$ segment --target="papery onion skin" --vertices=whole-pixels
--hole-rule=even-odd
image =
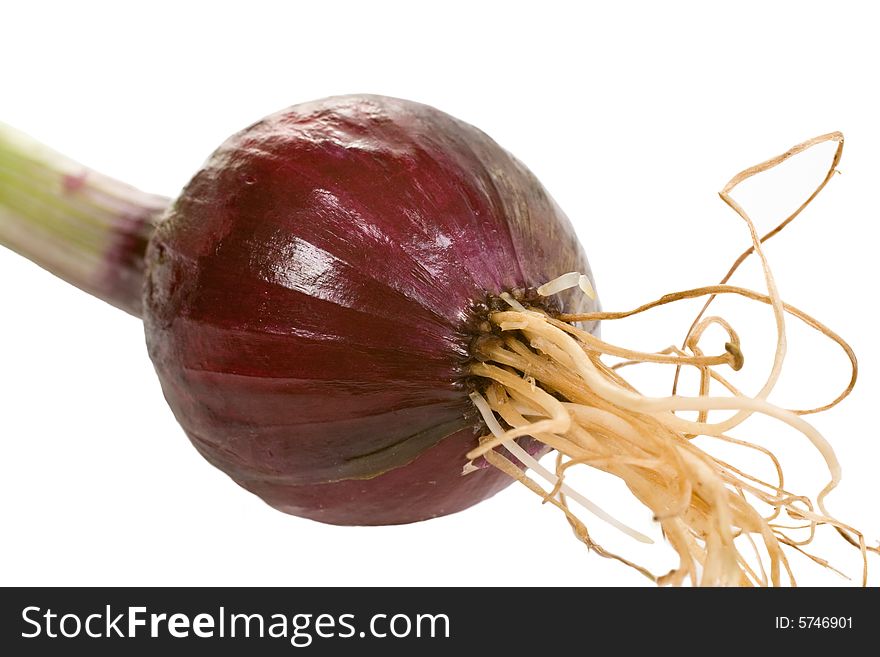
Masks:
[[[484,133],[429,106],[380,96],[341,96],[295,106],[264,119],[230,138],[215,152],[167,212],[148,246],[144,315],[148,347],[169,404],[194,445],[210,462],[281,511],[334,524],[398,524],[444,515],[469,507],[513,482],[493,467],[461,475],[481,424],[470,401],[463,372],[481,301],[505,291],[533,288],[567,271],[591,271],[570,223],[534,176]],[[595,308],[574,291],[560,295],[561,311],[580,312]]]

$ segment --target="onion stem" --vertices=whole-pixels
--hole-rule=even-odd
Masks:
[[[85,167],[7,126],[0,124],[0,243],[74,285],[136,316],[140,316],[144,265],[143,258],[147,242],[159,217],[169,203],[167,198],[148,194]]]

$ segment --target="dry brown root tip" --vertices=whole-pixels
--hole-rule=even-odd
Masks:
[[[731,355],[732,359],[730,366],[735,371],[741,370],[744,364],[744,356],[739,346],[729,342],[724,344],[726,352]]]
[[[628,565],[660,585],[677,585],[687,582],[702,585],[765,586],[797,583],[784,548],[803,554],[816,564],[838,572],[825,560],[806,551],[820,526],[830,525],[862,554],[862,584],[867,583],[869,548],[860,532],[834,518],[825,507],[825,498],[840,480],[840,467],[828,441],[800,416],[830,408],[847,396],[855,384],[858,364],[850,346],[820,322],[782,301],[761,245],[799,214],[829,180],[840,156],[843,136],[833,133],[809,141],[774,159],[740,173],[725,188],[721,197],[746,222],[753,246],[738,259],[730,274],[751,252],[761,259],[768,295],[725,283],[671,294],[626,313],[600,312],[553,316],[505,295],[509,308],[488,314],[493,336],[477,342],[479,355],[469,371],[485,383],[471,397],[491,430],[468,455],[470,460],[481,456],[563,512],[576,535],[590,550]],[[622,319],[677,300],[708,296],[710,301],[721,294],[734,294],[770,305],[776,322],[776,351],[770,375],[758,393],[749,397],[714,369],[721,365],[739,372],[745,361],[738,334],[724,318],[698,316],[682,346],[646,353],[612,345],[575,326],[575,322]],[[639,541],[650,542],[644,534],[623,524],[565,482],[570,468],[586,466],[619,477],[659,524],[666,540],[678,555],[678,566],[660,576],[598,545],[570,506],[572,502]],[[768,399],[780,375],[786,348],[785,315],[790,314],[839,344],[853,365],[850,383],[834,401],[817,409],[791,411],[774,406]],[[833,140],[839,142],[831,173],[799,209],[769,234],[759,237],[751,220],[729,194],[738,183],[816,144]],[[825,460],[830,480],[812,497],[787,491],[780,461],[768,448],[728,433],[744,426],[757,413],[799,430]],[[695,368],[701,377],[697,396],[644,396],[622,377],[619,370],[643,362]],[[703,436],[760,453],[770,460],[776,481],[767,481],[748,473],[698,447],[692,438]],[[542,467],[515,442],[530,435],[558,452],[554,472]],[[699,345],[706,328],[717,324],[729,334],[722,355],[707,356]],[[568,273],[538,288],[551,295],[577,285],[587,294],[593,290],[578,273]],[[500,446],[547,483],[543,487],[495,449]],[[734,411],[726,420],[709,422],[713,411]],[[684,419],[679,411],[697,411],[697,420]],[[719,397],[712,392],[713,382],[728,393]]]

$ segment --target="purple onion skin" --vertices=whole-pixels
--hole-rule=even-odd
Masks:
[[[464,371],[481,301],[505,291],[532,288],[567,271],[590,271],[570,223],[534,176],[484,133],[429,106],[381,96],[340,96],[298,105],[272,115],[231,137],[214,153],[167,212],[148,246],[144,314],[148,347],[169,404],[199,453],[237,482],[281,511],[333,524],[364,525],[408,523],[460,511],[492,495],[513,481],[490,466],[462,477],[462,468],[483,427],[468,397],[469,385]],[[587,310],[586,298],[573,292],[561,295],[560,306],[567,311]]]

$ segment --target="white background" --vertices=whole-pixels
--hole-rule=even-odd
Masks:
[[[606,309],[623,309],[676,289],[715,283],[748,240],[742,224],[715,194],[733,174],[814,135],[841,129],[847,138],[841,173],[798,221],[767,247],[784,298],[825,320],[855,347],[862,369],[856,392],[842,406],[814,420],[838,452],[846,477],[828,503],[837,516],[863,529],[872,543],[880,539],[877,408],[880,401],[880,340],[877,329],[877,191],[880,180],[877,20],[868,3],[736,3],[388,2],[276,3],[251,0],[246,3],[19,3],[4,9],[0,57],[0,118],[93,167],[152,191],[173,196],[225,136],[267,113],[297,102],[340,93],[367,92],[400,96],[434,105],[482,128],[531,167],[568,213],[588,251]],[[517,486],[461,514],[424,523],[392,528],[338,528],[285,516],[240,489],[196,454],[168,411],[145,350],[140,322],[60,282],[10,251],[0,250],[0,433],[3,475],[0,480],[0,584],[217,584],[247,585],[648,584],[640,575],[586,552],[557,513]],[[783,405],[820,403],[833,396],[846,377],[845,365],[833,347],[792,325],[789,358],[776,400]],[[825,146],[751,185],[738,196],[765,230],[794,208],[823,175],[833,150]],[[674,563],[650,517],[618,486],[587,480],[587,492],[662,542],[647,551],[590,521],[597,538],[661,571]],[[767,309],[732,303],[717,306],[742,331],[748,367],[736,381],[754,392],[767,374],[774,330]],[[821,462],[802,437],[779,425],[757,423],[751,435],[777,451],[791,470],[789,488],[814,495],[825,483]],[[696,308],[684,307],[604,328],[604,337],[632,347],[658,349],[679,341]],[[858,554],[825,531],[815,549],[852,577],[860,575]],[[803,585],[847,582],[795,556]],[[761,287],[753,262],[733,282]],[[874,559],[871,583],[880,583],[880,563]],[[668,391],[666,378],[655,380],[657,393]]]

